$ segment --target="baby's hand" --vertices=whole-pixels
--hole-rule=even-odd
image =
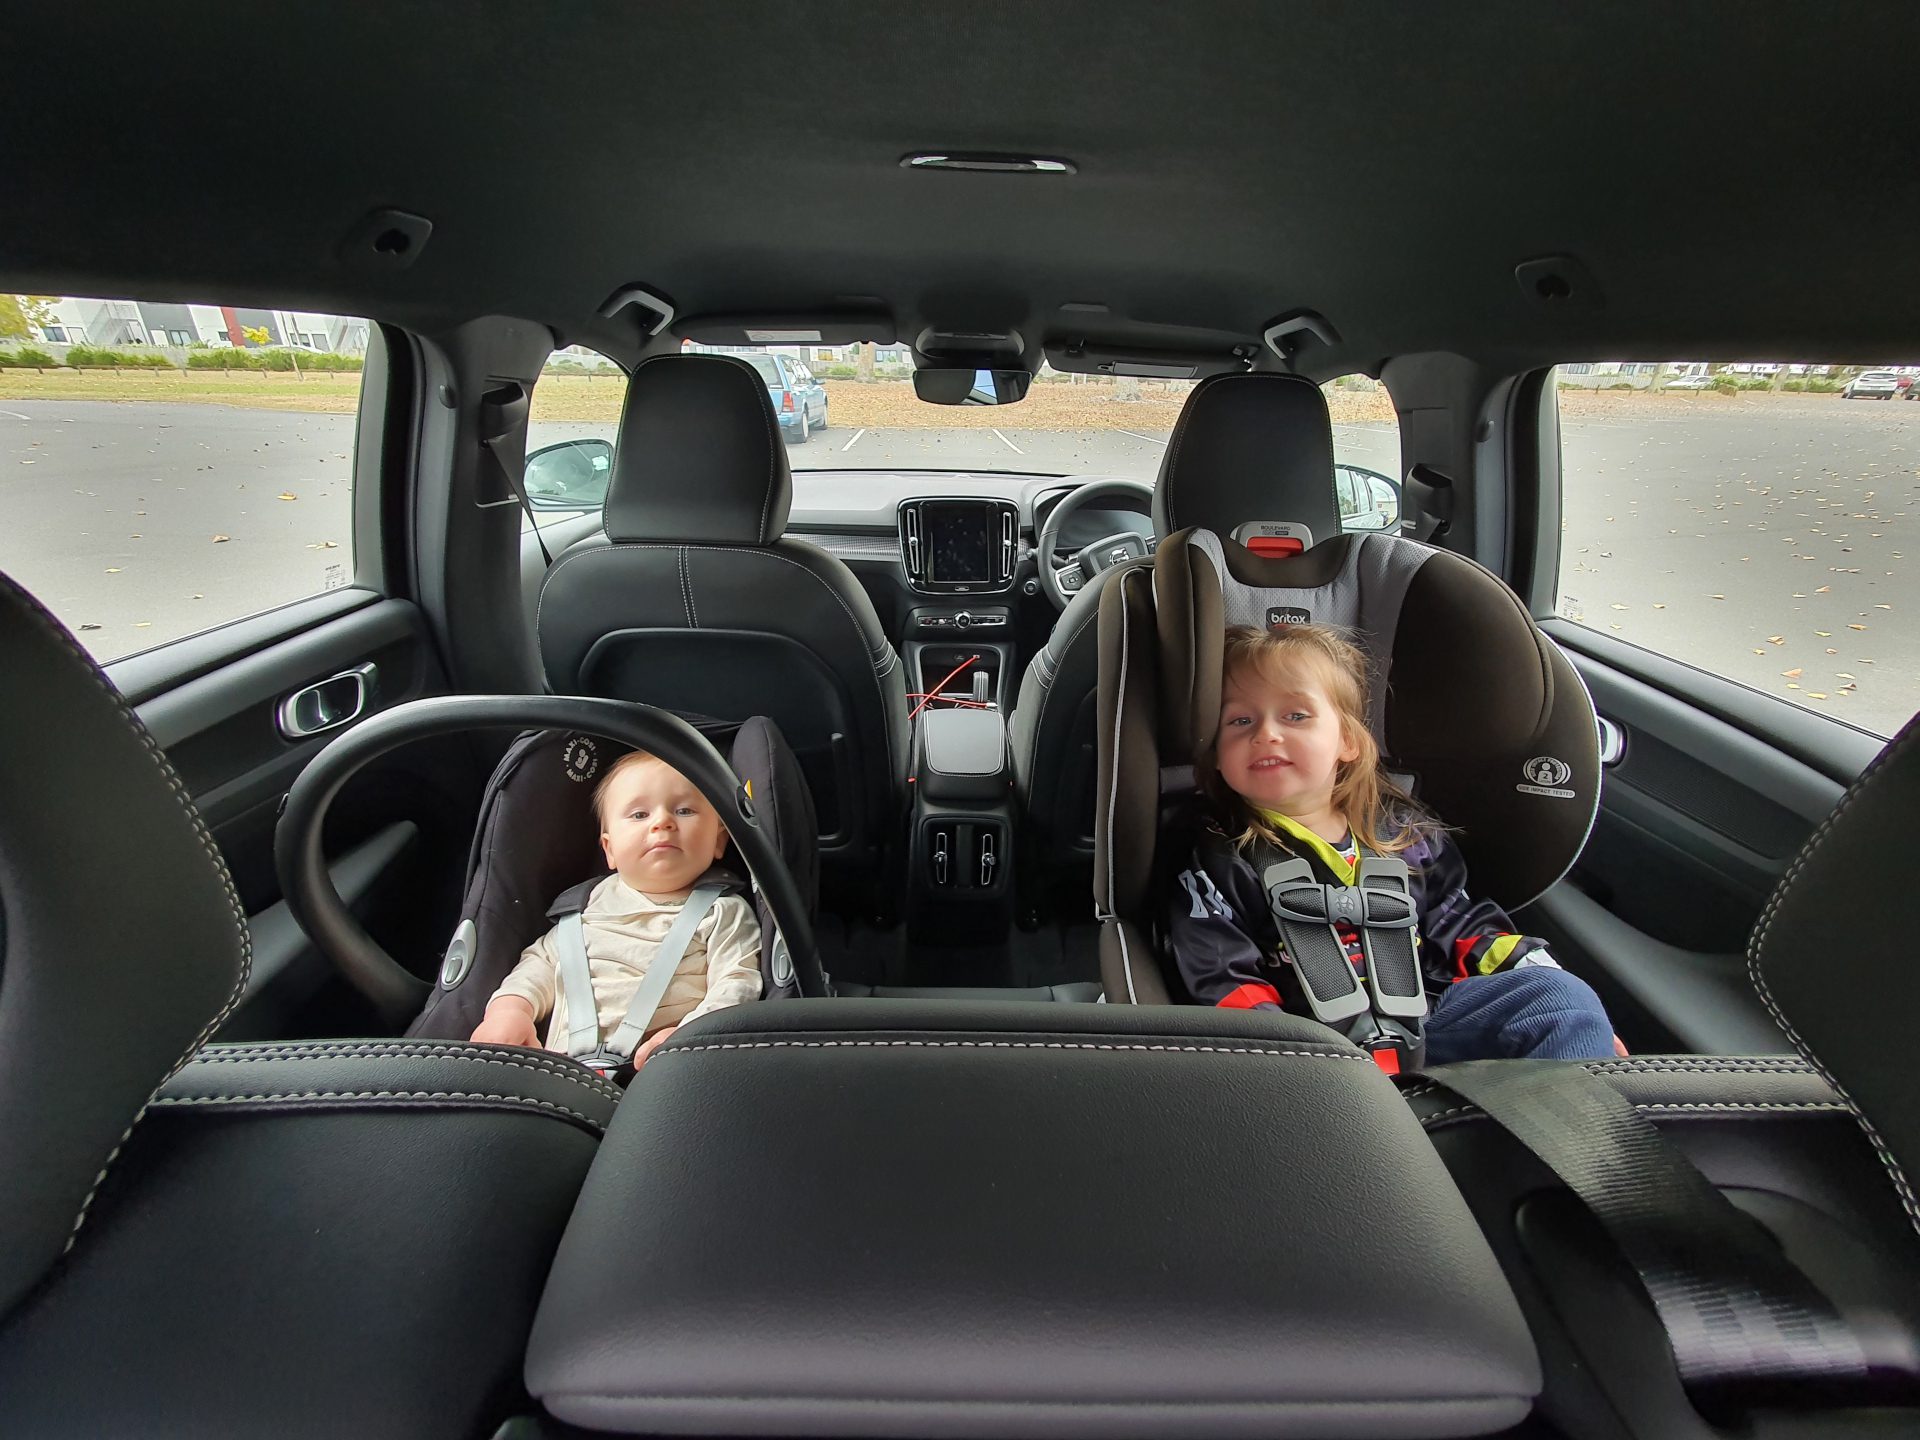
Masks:
[[[636,1051],[633,1057],[633,1061],[636,1071],[644,1065],[653,1052],[677,1030],[678,1026],[669,1026],[648,1037]]]
[[[505,996],[492,1001],[488,1006],[482,1021],[470,1037],[471,1042],[538,1048],[540,1043],[536,1022],[531,1005],[518,996]]]

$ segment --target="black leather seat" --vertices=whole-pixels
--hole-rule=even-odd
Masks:
[[[812,545],[783,538],[791,499],[791,474],[762,378],[741,360],[718,354],[648,359],[631,378],[600,535],[583,540],[559,556],[545,577],[535,626],[549,685],[556,692],[638,700],[683,713],[737,721],[758,713],[772,718],[798,756],[819,812],[822,862],[866,865],[886,851],[903,815],[909,731],[903,669],[868,598],[846,565]]]
[[[1229,534],[1246,520],[1281,519],[1308,526],[1317,541],[1340,534],[1331,431],[1324,400],[1313,383],[1297,376],[1264,373],[1215,377],[1196,387],[1183,408],[1158,472],[1152,504],[1153,534],[1160,540],[1182,527],[1198,526]],[[1025,849],[1046,864],[1087,869],[1094,858],[1097,767],[1095,692],[1099,669],[1098,616],[1101,596],[1116,574],[1152,563],[1144,559],[1101,572],[1070,601],[1024,674],[1009,728],[1016,786],[1033,842]]]
[[[70,636],[22,591],[0,576],[0,666],[9,696],[0,713],[0,1079],[0,1428],[8,1437],[154,1435],[468,1436],[487,1433],[521,1403],[521,1354],[549,1262],[616,1099],[606,1082],[560,1058],[469,1045],[391,1041],[232,1046],[204,1044],[245,993],[250,969],[247,923],[218,850],[163,753]]]

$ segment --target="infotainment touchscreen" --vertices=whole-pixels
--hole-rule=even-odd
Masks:
[[[926,525],[930,567],[926,578],[931,582],[949,584],[987,584],[992,578],[994,510],[977,503],[967,504],[927,503],[921,514]]]

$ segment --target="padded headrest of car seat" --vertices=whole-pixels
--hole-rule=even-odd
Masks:
[[[1343,534],[1296,557],[1262,558],[1207,531],[1184,531],[1161,541],[1153,568],[1160,679],[1159,747],[1162,764],[1190,764],[1218,725],[1225,626],[1313,622],[1346,628],[1367,652],[1372,672],[1369,722],[1389,771],[1411,778],[1417,798],[1459,834],[1477,888],[1511,909],[1533,900],[1564,875],[1584,845],[1597,811],[1600,783],[1597,725],[1591,702],[1573,666],[1537,627],[1516,595],[1492,573],[1460,556],[1397,537]]]
[[[786,527],[791,503],[791,474],[763,377],[746,361],[727,355],[690,354],[658,357],[640,363],[629,383],[611,480],[603,507],[603,526],[610,541],[767,545],[780,538]]]
[[[58,622],[11,580],[0,575],[0,673],[7,677],[7,700],[0,713],[0,980],[0,1151],[8,1177],[0,1192],[0,1317],[4,1315],[71,1244],[105,1170],[154,1092],[211,1034],[242,993],[249,965],[247,921],[218,849],[162,751],[102,673]]]
[[[1195,387],[1184,404],[1161,465],[1152,502],[1154,532],[1162,537],[1184,527],[1208,528],[1228,537],[1245,521],[1282,521],[1307,526],[1318,543],[1342,532],[1335,486],[1332,435],[1325,398],[1317,386],[1300,376],[1272,373],[1240,373],[1210,377]]]
[[[1852,785],[1791,864],[1764,909],[1749,947],[1749,974],[1776,1022],[1842,1095],[1885,1165],[1910,1222],[1920,1231],[1920,1202],[1911,1176],[1920,1175],[1920,1117],[1904,1026],[1920,1009],[1920,974],[1905,911],[1905,896],[1913,883],[1911,834],[1920,806],[1920,716],[1910,721]]]

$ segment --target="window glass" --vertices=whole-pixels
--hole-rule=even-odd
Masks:
[[[369,330],[365,322],[330,316],[350,342],[337,352],[296,354],[272,338],[287,331],[280,312],[239,307],[167,304],[66,296],[3,296],[0,313],[12,333],[0,334],[0,567],[39,598],[102,663],[353,582],[352,484],[357,413]]]
[[[613,361],[593,350],[575,346],[552,353],[532,391],[524,484],[530,504],[541,527],[600,508],[610,478],[619,420],[626,393],[627,374]]]
[[[1024,400],[1010,405],[937,405],[918,400],[912,382],[912,359],[904,347],[867,345],[735,347],[711,346],[685,341],[687,352],[730,354],[744,360],[779,388],[777,357],[786,361],[796,385],[809,387],[805,405],[776,396],[775,404],[791,467],[799,475],[811,471],[934,470],[1155,479],[1182,405],[1196,382],[1061,373],[1044,364]],[[1398,522],[1400,450],[1397,416],[1386,388],[1367,376],[1343,376],[1322,387],[1333,424],[1336,463],[1342,466],[1343,515],[1354,528],[1378,529]]]
[[[1562,530],[1557,609],[1565,618],[1887,737],[1920,708],[1920,584],[1916,584],[1920,497],[1920,367],[1692,362],[1632,367],[1597,362],[1561,368],[1556,380],[1562,451]]]

